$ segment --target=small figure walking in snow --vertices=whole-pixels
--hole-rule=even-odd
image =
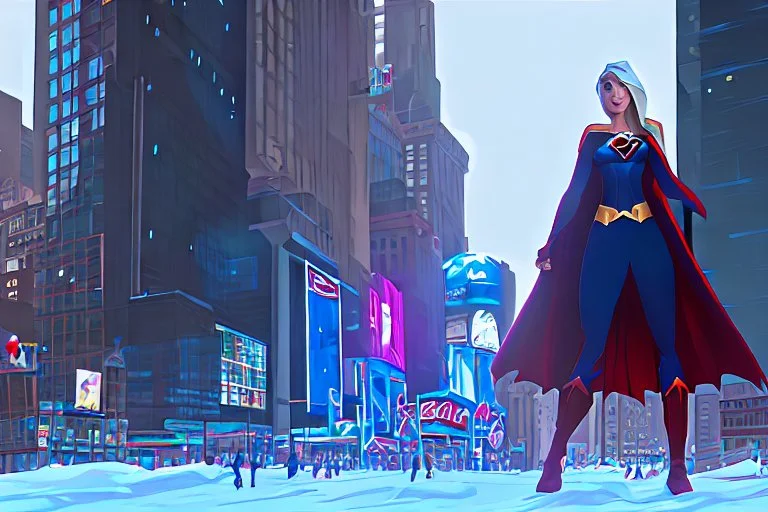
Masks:
[[[234,484],[237,490],[243,487],[242,478],[240,470],[243,460],[242,454],[239,450],[232,464],[233,469],[235,477]]]

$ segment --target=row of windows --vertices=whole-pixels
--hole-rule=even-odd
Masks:
[[[79,13],[81,9],[81,0],[74,0],[66,2],[61,5],[61,19],[59,20],[58,14],[59,14],[58,8],[49,9],[49,26],[53,26],[60,21],[64,22],[70,18],[75,14]]]
[[[722,427],[738,427],[749,426],[768,427],[768,411],[766,412],[760,412],[748,414],[737,417],[723,417],[722,422]]]

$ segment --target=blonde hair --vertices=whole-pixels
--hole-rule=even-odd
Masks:
[[[632,98],[624,114],[626,122],[633,134],[640,135],[651,135],[641,121],[634,98]]]

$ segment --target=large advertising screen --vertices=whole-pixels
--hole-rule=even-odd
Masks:
[[[82,369],[77,369],[76,372],[75,402],[74,407],[77,409],[83,409],[96,412],[100,411],[101,401],[101,390],[102,374],[98,372],[94,372]]]
[[[497,323],[494,316],[491,312],[484,310],[479,310],[474,313],[471,331],[471,343],[473,347],[488,350],[496,353],[499,349],[500,343]]]
[[[221,381],[220,404],[224,405],[262,409],[266,409],[267,373],[267,348],[264,343],[251,337],[217,324],[216,330],[220,338],[221,346]]]
[[[496,260],[488,256],[472,253],[461,253],[444,262],[443,269],[445,275],[446,295],[446,306],[460,306],[466,304],[500,305],[502,297],[502,283],[501,264]]]
[[[307,413],[314,415],[327,415],[331,407],[338,409],[336,415],[340,417],[342,408],[342,399],[336,403],[328,403],[333,389],[337,392],[339,397],[343,396],[341,388],[342,376],[341,315],[339,282],[323,273],[307,261],[305,265],[306,285],[306,339],[307,361]]]
[[[405,371],[405,360],[403,318],[403,305],[402,294],[393,283],[379,274],[373,274],[371,283],[370,298],[371,355],[385,360],[400,370]]]

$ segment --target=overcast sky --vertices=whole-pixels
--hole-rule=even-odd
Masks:
[[[517,275],[518,312],[534,283],[538,272],[533,265],[536,251],[546,240],[558,202],[570,178],[580,134],[587,124],[606,121],[594,89],[597,78],[607,62],[629,60],[649,94],[648,115],[664,123],[670,160],[675,168],[676,108],[675,35],[675,2],[670,0],[645,0],[641,3],[622,0],[436,0],[436,43],[438,76],[442,84],[442,119],[470,153],[470,174],[467,179],[466,212],[470,250],[490,253],[508,262]],[[34,0],[0,0],[3,6],[0,17],[0,89],[23,100],[23,123],[32,127],[34,40]]]
[[[466,223],[471,251],[490,253],[508,262],[517,276],[517,308],[518,312],[533,287],[538,273],[534,266],[536,252],[547,240],[557,205],[572,175],[580,135],[587,124],[606,121],[595,90],[597,78],[609,61],[629,60],[648,93],[648,115],[664,124],[669,159],[676,170],[676,95],[675,2],[671,0],[646,0],[637,3],[624,0],[436,0],[436,28],[437,73],[442,85],[442,120],[470,153],[470,172],[466,181]]]

